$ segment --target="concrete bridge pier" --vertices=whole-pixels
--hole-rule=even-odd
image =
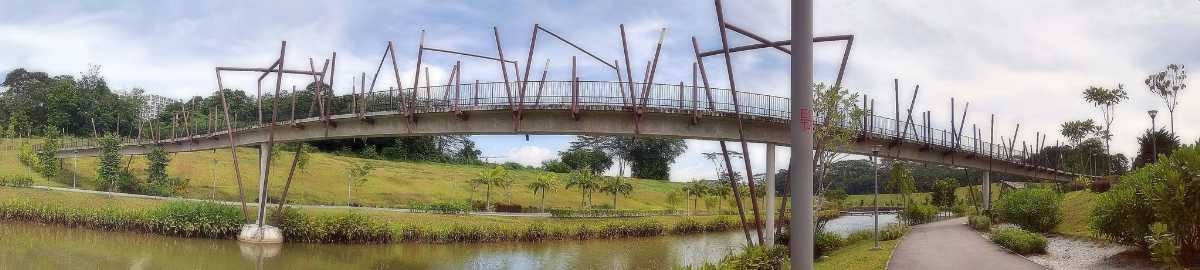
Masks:
[[[258,205],[256,222],[253,224],[244,224],[239,235],[239,240],[244,242],[257,243],[281,243],[283,239],[282,233],[278,228],[265,224],[265,220],[267,196],[267,180],[269,176],[269,170],[271,155],[272,143],[263,143],[259,145],[260,169],[258,195]]]
[[[981,185],[982,209],[986,210],[990,210],[991,199],[990,192],[990,171],[984,171],[982,178]]]
[[[765,232],[768,237],[766,242],[762,243],[767,247],[774,247],[774,242],[776,229],[775,216],[776,208],[775,203],[776,199],[775,172],[775,144],[767,142],[766,147],[765,185],[766,185],[764,197],[765,199]]]

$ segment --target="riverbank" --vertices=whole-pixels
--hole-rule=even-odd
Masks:
[[[292,209],[281,224],[276,214],[271,221],[283,228],[288,241],[330,243],[391,243],[395,242],[458,243],[563,240],[606,239],[675,235],[733,230],[738,228],[736,219],[730,216],[675,216],[620,218],[563,218],[484,216],[412,213],[358,209]],[[208,203],[181,202],[22,188],[0,187],[0,215],[5,220],[47,223],[114,231],[134,231],[187,237],[232,238],[238,226],[246,221],[238,207]]]

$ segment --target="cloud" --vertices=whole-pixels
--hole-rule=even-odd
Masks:
[[[543,161],[552,160],[558,157],[555,152],[542,147],[529,145],[531,146],[524,146],[517,148],[510,148],[507,152],[505,156],[501,158],[502,161],[519,163],[528,166],[540,166]]]

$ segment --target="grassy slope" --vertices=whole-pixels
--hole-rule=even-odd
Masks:
[[[1062,205],[1062,212],[1064,217],[1063,222],[1054,228],[1053,232],[1064,235],[1079,237],[1086,237],[1091,238],[1096,237],[1094,233],[1088,226],[1090,214],[1095,205],[1100,194],[1084,190],[1066,193]]]
[[[851,206],[870,206],[872,202],[873,196],[872,194],[864,194],[862,195],[850,195],[847,199],[846,205]],[[881,194],[879,196],[879,202],[881,206],[886,205],[893,205],[897,206],[901,205],[903,201],[900,194]],[[912,194],[912,201],[923,202],[929,199],[932,193],[925,192],[927,193],[916,193]],[[959,200],[968,198],[968,187],[960,187],[956,189],[956,195]],[[999,184],[992,184],[992,191],[993,202],[999,199]]]
[[[290,203],[344,205],[347,200],[346,172],[350,165],[366,162],[372,163],[376,169],[370,173],[368,182],[354,189],[355,200],[367,206],[402,207],[413,201],[430,202],[464,201],[472,196],[467,181],[486,169],[486,166],[430,163],[400,162],[361,159],[314,152],[306,170],[297,173],[288,195]],[[215,178],[217,199],[237,201],[238,196],[237,183],[233,173],[231,158],[228,150],[172,154],[168,174],[190,180],[189,189],[182,197],[210,199]],[[0,175],[27,175],[35,177],[35,184],[55,186],[71,186],[73,174],[77,175],[80,187],[91,189],[95,186],[97,158],[78,158],[78,169],[74,169],[74,159],[63,159],[64,173],[54,179],[44,179],[17,160],[14,141],[5,140],[4,145],[0,147]],[[632,178],[633,190],[631,196],[619,198],[617,204],[621,209],[667,209],[666,196],[668,191],[679,188],[681,184]],[[508,191],[492,189],[492,202],[505,202],[537,207],[541,194],[536,196],[524,186],[543,171],[533,170],[509,171],[515,182]],[[257,187],[258,157],[256,149],[244,148],[238,151],[242,179],[248,200],[252,201]],[[293,153],[283,151],[272,165],[272,177],[269,183],[271,196],[277,198],[281,192]],[[581,196],[577,190],[564,190],[561,185],[546,195],[546,207],[579,207]],[[140,179],[145,179],[146,160],[142,155],[133,159],[131,171]],[[605,194],[593,194],[593,203],[611,203],[612,197]],[[483,186],[473,194],[477,200],[483,201]],[[676,208],[687,208],[681,203]],[[559,175],[560,180],[567,175]]]
[[[863,241],[835,250],[829,254],[827,258],[818,259],[815,263],[815,269],[836,269],[840,270],[844,269],[848,270],[869,269],[885,269],[890,258],[892,252],[900,241],[898,240],[880,242],[881,250],[871,250],[874,246],[874,241]]]

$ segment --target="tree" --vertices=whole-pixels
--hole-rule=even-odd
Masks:
[[[1099,127],[1093,120],[1088,119],[1086,120],[1079,120],[1064,122],[1061,126],[1061,134],[1068,139],[1072,145],[1076,145],[1082,142],[1086,138],[1093,134],[1102,134],[1103,128]]]
[[[906,208],[909,201],[909,197],[916,189],[912,173],[907,164],[903,162],[893,162],[890,171],[890,180],[887,185],[887,188],[892,191],[901,194],[905,206]]]
[[[931,202],[935,205],[944,208],[948,208],[953,207],[957,200],[955,192],[958,187],[958,181],[952,178],[945,178],[935,182],[934,186],[934,190],[931,195]]]
[[[716,198],[717,200],[718,211],[722,211],[723,201],[729,197],[732,193],[731,187],[727,183],[728,179],[723,180],[711,182],[707,189],[706,194],[710,195]]]
[[[602,185],[600,189],[601,191],[612,195],[613,203],[613,208],[617,210],[617,200],[618,196],[629,196],[633,188],[633,186],[627,181],[622,177],[618,176],[608,178]]]
[[[582,148],[573,148],[559,153],[561,162],[571,170],[589,170],[596,174],[601,174],[613,165],[613,160],[604,152],[598,149]]]
[[[814,100],[812,109],[823,124],[816,125],[813,135],[814,151],[813,165],[815,169],[814,174],[814,180],[816,188],[814,195],[819,197],[833,182],[824,180],[832,164],[846,157],[845,151],[838,150],[852,144],[860,132],[853,127],[859,127],[863,119],[864,111],[857,102],[859,98],[859,93],[850,93],[847,89],[839,87],[829,87],[821,83],[813,85]],[[916,132],[915,127],[912,132]]]
[[[597,176],[589,170],[576,170],[571,173],[564,188],[569,189],[575,188],[579,190],[581,194],[581,208],[586,208],[588,204],[590,204],[592,192],[599,188],[600,183]]]
[[[533,191],[535,195],[541,193],[540,207],[539,208],[541,212],[545,212],[545,200],[546,192],[550,191],[555,189],[557,180],[556,179],[556,175],[548,173],[542,173],[535,178],[533,182],[529,183],[526,187]]]
[[[698,180],[686,183],[682,189],[693,201],[693,205],[692,209],[693,213],[697,207],[698,200],[708,194],[709,190],[709,186]]]
[[[1161,129],[1152,131],[1148,130],[1141,135],[1137,139],[1139,146],[1138,153],[1134,160],[1133,165],[1134,168],[1140,168],[1154,161],[1153,152],[1157,151],[1157,154],[1168,156],[1182,145],[1181,144],[1179,137],[1165,129]]]
[[[1112,138],[1111,125],[1115,119],[1115,114],[1114,110],[1115,106],[1128,98],[1127,94],[1122,85],[1118,83],[1118,87],[1114,89],[1109,89],[1101,87],[1091,86],[1084,90],[1084,99],[1101,110],[1102,115],[1104,122],[1104,129],[1101,137],[1105,140],[1105,152],[1110,154],[1110,143]]]
[[[129,175],[122,173],[121,164],[121,154],[119,153],[121,140],[117,135],[110,133],[99,138],[100,150],[99,163],[97,167],[97,188],[100,190],[130,192],[136,191],[136,187]]]
[[[507,170],[502,166],[494,166],[492,169],[481,172],[476,178],[476,182],[486,186],[485,197],[485,208],[489,211],[493,210],[490,200],[490,193],[493,187],[504,188],[511,187],[512,181],[508,175]]]
[[[676,205],[683,201],[683,198],[680,198],[685,195],[683,195],[680,190],[673,189],[667,193],[666,198],[666,202],[671,210],[674,210]]]
[[[1165,70],[1155,73],[1150,74],[1144,81],[1151,93],[1160,97],[1167,108],[1170,115],[1170,131],[1174,134],[1174,112],[1178,104],[1178,94],[1187,87],[1186,83],[1187,73],[1184,65],[1169,64]]]
[[[54,155],[61,147],[61,139],[57,136],[58,132],[51,130],[47,135],[41,147],[37,150],[38,163],[36,168],[39,173],[48,178],[56,177],[61,170],[61,164],[59,159]]]
[[[682,139],[675,138],[648,136],[635,137],[621,136],[578,136],[571,144],[571,149],[577,149],[584,148],[601,150],[621,160],[629,161],[632,173],[632,177],[648,179],[656,179],[665,181],[669,180],[669,169],[675,158],[682,154],[688,147]]]
[[[167,180],[167,167],[170,161],[168,154],[160,147],[154,147],[146,157],[149,163],[145,170],[147,174],[149,182],[153,185],[156,184],[164,184]]]
[[[374,168],[372,164],[367,162],[356,165],[352,165],[347,171],[348,181],[348,205],[354,206],[352,195],[352,188],[356,186],[360,186],[364,184],[368,181],[367,177]]]
[[[541,169],[547,171],[557,173],[570,173],[572,169],[562,162],[558,160],[546,160],[548,161],[543,161]]]

